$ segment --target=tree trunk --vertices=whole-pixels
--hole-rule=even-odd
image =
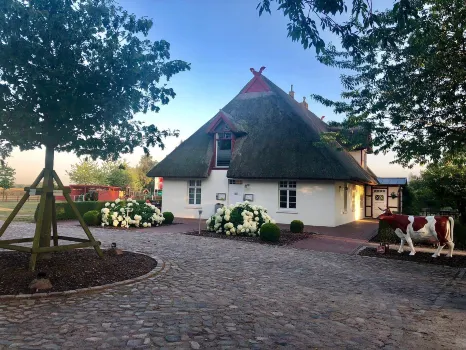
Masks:
[[[45,207],[43,219],[39,244],[39,247],[50,247],[51,239],[52,212],[53,198],[53,192],[46,192],[46,198]],[[43,182],[43,188],[46,188],[48,190],[53,191],[53,180],[52,173],[54,165],[54,147],[46,146],[45,168],[46,172]],[[50,253],[44,253],[39,255],[39,259],[47,259],[51,257]]]

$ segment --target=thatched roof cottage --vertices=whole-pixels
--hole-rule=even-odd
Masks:
[[[335,127],[331,127],[310,111],[305,99],[301,104],[294,99],[294,92],[286,93],[262,74],[263,68],[258,72],[251,68],[254,76],[231,102],[224,107],[211,119],[159,163],[147,175],[151,177],[163,177],[164,184],[162,206],[163,211],[170,211],[177,217],[198,217],[198,211],[202,209],[202,217],[207,218],[214,213],[216,203],[230,204],[247,200],[266,207],[277,222],[286,223],[298,218],[308,225],[335,226],[377,214],[373,206],[380,205],[400,211],[399,186],[392,186],[397,196],[395,201],[388,202],[390,190],[387,186],[381,187],[377,177],[367,168],[366,155],[370,148],[370,136],[361,129],[355,129],[351,134],[361,136],[363,141],[352,145],[351,149],[344,149],[337,141],[323,142],[321,136],[335,131]],[[377,192],[377,204],[372,197],[372,187],[386,192]]]

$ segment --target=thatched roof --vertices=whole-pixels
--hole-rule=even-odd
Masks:
[[[327,124],[292,98],[263,75],[259,76],[261,87],[265,83],[269,89],[265,91],[248,92],[248,87],[258,79],[257,74],[235,98],[220,110],[240,132],[235,142],[227,177],[231,178],[270,179],[342,180],[364,183],[377,183],[376,179],[363,169],[352,156],[338,146],[320,142],[320,134],[329,131]],[[213,136],[207,132],[209,127],[216,117],[214,117],[203,126],[151,170],[147,175],[174,178],[204,178],[208,177],[213,156]]]

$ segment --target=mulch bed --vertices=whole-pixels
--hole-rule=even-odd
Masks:
[[[30,254],[18,252],[0,252],[0,295],[6,295],[24,293],[30,294],[29,283],[36,278],[39,273],[44,272],[54,287],[49,292],[58,292],[103,285],[134,278],[146,274],[157,266],[157,261],[145,255],[125,251],[122,255],[112,255],[104,250],[104,256],[101,260],[93,249],[78,249],[71,251],[53,253],[51,260],[38,260],[35,273],[28,270]]]
[[[261,240],[259,237],[239,236],[232,236],[234,235],[227,236],[224,234],[202,230],[200,236],[198,231],[187,232],[183,234],[195,236],[209,237],[241,241],[280,246],[285,246],[304,239],[310,238],[314,233],[306,233],[308,232],[300,233],[293,233],[288,230],[281,230],[279,242],[270,242]]]
[[[376,248],[367,247],[358,254],[362,256],[366,256],[389,259],[402,260],[420,263],[425,264],[430,264],[447,266],[459,268],[463,268],[466,267],[466,256],[462,255],[455,255],[455,251],[452,258],[446,257],[445,252],[446,254],[445,247],[442,251],[442,255],[436,258],[431,257],[433,253],[420,252],[416,252],[415,256],[410,256],[408,251],[399,254],[396,250],[390,249],[388,254],[379,254],[376,252]]]

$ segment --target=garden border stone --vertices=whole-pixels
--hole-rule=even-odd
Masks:
[[[149,278],[154,278],[162,274],[167,272],[170,268],[170,263],[163,261],[160,257],[156,256],[149,255],[143,252],[137,251],[132,252],[135,253],[147,256],[157,261],[157,266],[149,272],[143,275],[130,279],[102,285],[85,288],[81,288],[77,289],[58,292],[42,293],[27,294],[7,295],[0,295],[0,300],[23,299],[54,297],[67,296],[89,292],[95,292],[100,291],[114,287],[136,283]]]

